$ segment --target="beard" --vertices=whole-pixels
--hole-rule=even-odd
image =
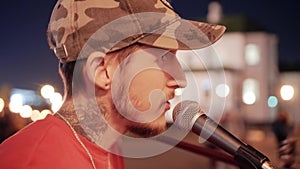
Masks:
[[[167,127],[166,121],[165,118],[165,112],[164,108],[162,112],[162,108],[157,108],[153,112],[149,112],[147,113],[158,114],[157,112],[161,112],[160,114],[155,120],[147,122],[139,122],[138,117],[141,117],[142,112],[138,111],[131,103],[135,103],[135,105],[139,105],[139,99],[129,99],[129,95],[127,91],[123,90],[124,88],[121,87],[116,90],[113,94],[117,94],[118,98],[113,99],[114,104],[117,111],[124,118],[128,120],[128,122],[126,126],[127,130],[133,134],[142,137],[146,137],[144,138],[155,136],[165,131]],[[158,105],[162,105],[162,103],[158,104],[155,104],[159,107]],[[138,97],[133,97],[136,98]],[[163,104],[164,106],[164,101]]]
[[[146,137],[144,138],[151,137],[158,135],[162,133],[166,130],[167,126],[164,117],[160,117],[160,118],[152,122],[148,123],[130,123],[127,127],[130,132],[137,135],[141,137]]]
[[[150,122],[138,122],[130,120],[128,120],[128,122],[127,129],[132,133],[137,135],[141,137],[152,137],[157,135],[165,131],[167,127],[165,116],[165,112],[162,112],[160,116],[154,120]],[[137,110],[133,110],[127,109],[126,112],[131,113]],[[127,101],[125,104],[128,103]],[[141,113],[140,111],[139,113]]]

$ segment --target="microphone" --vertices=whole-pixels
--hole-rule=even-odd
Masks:
[[[181,129],[190,131],[190,130],[201,137],[207,139],[208,141],[222,149],[231,155],[233,155],[235,160],[242,169],[275,169],[271,165],[270,161],[267,157],[257,150],[251,146],[246,144],[240,140],[221,126],[214,121],[205,114],[197,102],[193,101],[186,100],[177,104],[174,108],[173,113],[173,120],[175,125]]]

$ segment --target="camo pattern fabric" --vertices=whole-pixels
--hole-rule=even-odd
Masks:
[[[101,37],[99,45],[106,49],[106,53],[126,47],[133,43],[138,42],[157,47],[171,49],[197,49],[205,47],[217,41],[223,34],[226,28],[220,25],[214,25],[206,23],[190,21],[182,19],[173,9],[171,5],[165,0],[58,0],[53,10],[48,27],[47,35],[50,48],[53,49],[57,57],[65,62],[75,61],[78,57],[80,52],[85,44],[95,32],[105,27],[105,37]],[[127,18],[122,20],[120,18]],[[113,47],[109,45],[114,44]]]

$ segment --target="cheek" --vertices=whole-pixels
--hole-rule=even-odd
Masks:
[[[138,110],[144,111],[149,109],[151,104],[149,98],[151,94],[154,90],[163,90],[166,84],[166,78],[163,72],[157,69],[148,69],[141,72],[134,76],[130,83],[129,90],[129,96],[130,100],[133,104]]]

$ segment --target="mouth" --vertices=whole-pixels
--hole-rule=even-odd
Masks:
[[[168,101],[166,101],[165,106],[165,110],[169,110],[171,106],[170,102]]]
[[[166,96],[169,96],[165,98],[167,98],[167,101],[165,103],[165,111],[167,111],[171,109],[171,104],[169,100],[173,99],[175,95],[175,93],[174,92],[170,92],[172,93],[168,93],[170,94]]]

